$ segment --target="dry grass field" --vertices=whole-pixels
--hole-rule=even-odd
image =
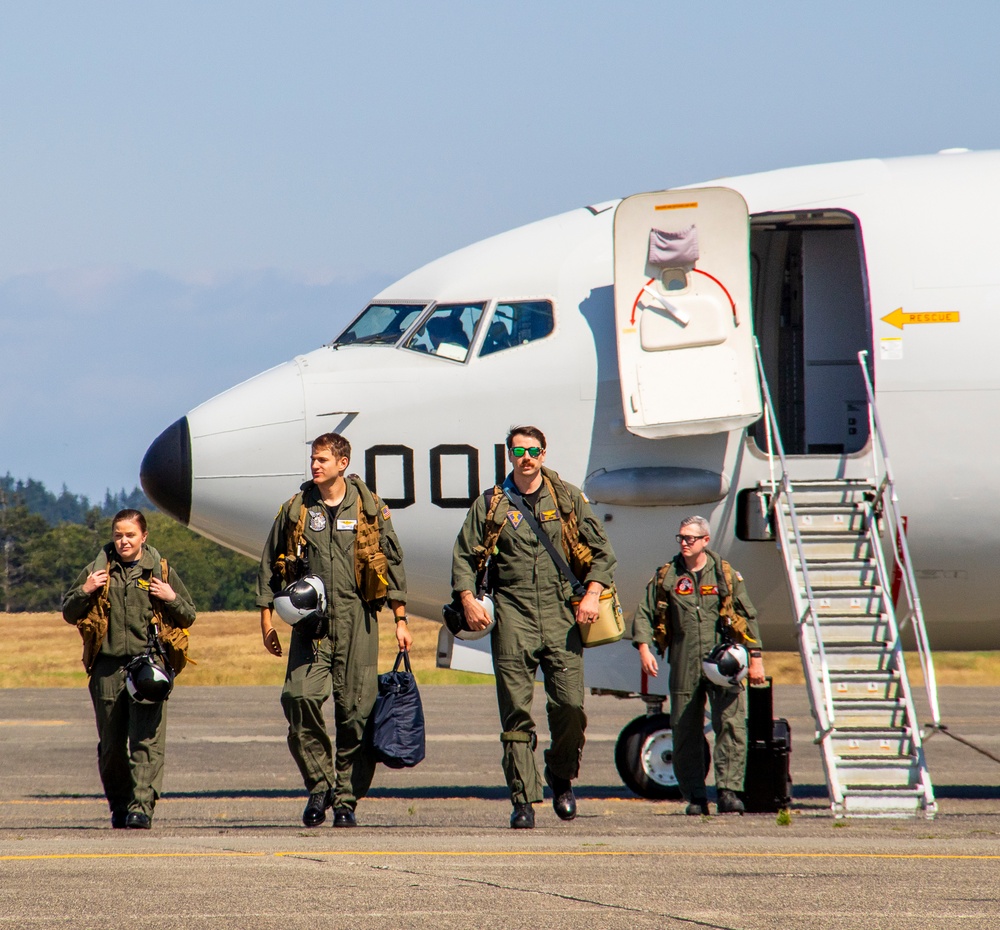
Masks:
[[[20,614],[0,614],[0,688],[37,687],[82,687],[87,680],[80,661],[81,641],[75,629],[64,622],[58,613]],[[265,652],[261,643],[258,614],[250,612],[219,612],[200,615],[192,630],[190,655],[198,664],[189,664],[178,681],[182,684],[203,685],[281,685],[286,662]],[[411,617],[411,629],[415,640],[410,660],[421,684],[472,683],[492,683],[488,676],[437,669],[435,663],[439,623]],[[1000,653],[982,652],[978,653],[939,653],[934,657],[939,684],[1000,685]],[[766,672],[778,683],[801,683],[803,679],[799,657],[794,653],[765,653]],[[394,660],[396,649],[392,622],[381,623],[380,670],[387,670]],[[914,685],[922,683],[916,656],[907,656],[907,663]],[[277,624],[283,643],[287,645],[288,631]]]

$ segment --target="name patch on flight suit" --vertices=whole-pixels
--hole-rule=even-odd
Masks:
[[[506,514],[506,518],[511,524],[515,531],[523,520],[523,516],[521,512],[516,510],[508,510]]]
[[[675,593],[679,595],[689,595],[693,593],[694,589],[693,581],[687,577],[683,577],[678,580],[678,582],[675,588]]]
[[[541,512],[540,522],[551,522],[558,519],[558,510],[545,510]]]
[[[718,595],[718,587],[713,585],[700,585],[700,592],[701,596],[714,595]]]
[[[336,522],[336,529],[339,531],[355,531],[357,526],[357,519],[340,519],[338,518]]]
[[[312,531],[319,532],[323,531],[327,526],[327,518],[325,512],[319,511],[320,512],[309,510],[309,526]]]
[[[150,591],[150,581],[148,578],[138,577],[135,582],[136,587],[142,590],[146,591]]]

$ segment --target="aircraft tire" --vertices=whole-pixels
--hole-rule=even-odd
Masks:
[[[624,784],[637,795],[652,800],[680,800],[681,796],[673,766],[673,742],[669,713],[638,716],[624,727],[617,740],[615,750],[615,765]],[[711,764],[710,748],[706,739],[704,746],[706,775]]]

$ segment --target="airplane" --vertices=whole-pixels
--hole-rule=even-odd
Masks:
[[[789,597],[788,564],[774,538],[775,431],[796,481],[871,480],[883,438],[889,451],[928,640],[938,649],[1000,649],[1000,623],[990,594],[1000,542],[1000,479],[994,423],[1000,371],[993,354],[1000,339],[1000,235],[1000,153],[956,149],[925,156],[863,160],[763,172],[593,204],[483,240],[431,262],[384,289],[330,342],[249,379],[196,407],[162,432],[145,453],[141,484],[156,506],[207,538],[257,558],[277,507],[308,477],[309,440],[326,431],[342,432],[353,444],[353,467],[388,503],[406,554],[410,610],[435,619],[448,598],[452,542],[472,500],[507,473],[503,439],[511,424],[536,424],[547,434],[549,464],[588,494],[619,556],[616,584],[627,613],[634,608],[656,567],[673,556],[680,518],[698,512],[711,522],[713,547],[742,572],[759,613],[764,650],[793,650],[802,639]],[[587,653],[587,685],[598,691],[643,697],[654,712],[662,709],[664,673],[654,682],[643,680],[634,648],[626,640]],[[442,627],[440,659],[453,667],[490,672],[487,643],[454,641]],[[649,796],[671,796],[661,777],[635,779],[635,727],[629,757],[619,768],[630,787]],[[873,383],[882,436],[874,437],[866,377]],[[670,735],[662,713],[659,728],[640,728],[639,743]],[[654,230],[673,257],[664,258],[649,245]]]

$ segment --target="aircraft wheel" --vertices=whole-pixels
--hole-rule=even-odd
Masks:
[[[615,753],[616,768],[625,785],[637,795],[653,800],[679,800],[682,796],[676,780],[673,763],[673,740],[669,714],[660,713],[649,716],[644,715],[634,719],[622,729],[616,744]],[[710,749],[706,739],[704,746],[706,775],[711,764]]]

